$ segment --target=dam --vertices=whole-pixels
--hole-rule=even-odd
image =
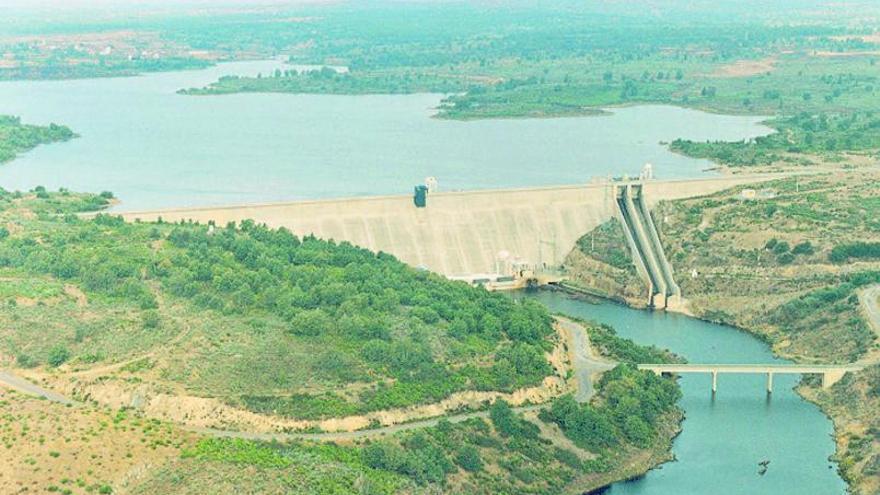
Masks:
[[[250,219],[273,228],[285,227],[298,236],[312,235],[392,254],[405,263],[439,273],[448,277],[475,280],[509,273],[517,267],[555,267],[561,265],[580,237],[618,213],[616,189],[623,182],[602,180],[578,185],[552,187],[431,193],[424,208],[415,208],[412,195],[364,197],[262,204],[171,209],[120,213],[126,221],[191,221],[221,225]],[[778,178],[778,175],[740,175],[698,179],[644,181],[638,184],[638,199],[643,217],[656,202],[706,195],[735,186]]]

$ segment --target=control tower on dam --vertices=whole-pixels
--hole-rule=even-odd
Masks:
[[[321,238],[345,241],[375,251],[386,252],[415,267],[422,267],[450,277],[473,278],[513,275],[512,271],[522,267],[553,267],[561,264],[580,237],[617,214],[614,181],[569,186],[456,192],[429,192],[423,207],[415,207],[412,195],[366,197],[265,204],[188,208],[120,213],[127,220],[155,221],[160,218],[168,222],[190,220],[205,223],[212,221],[220,226],[249,219],[275,228],[284,227],[301,237],[311,234]],[[685,180],[651,180],[642,182],[641,191],[647,207],[659,201],[704,195],[738,185],[778,178],[774,174]]]

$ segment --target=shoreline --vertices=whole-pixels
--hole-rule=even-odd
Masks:
[[[793,390],[801,400],[816,407],[821,414],[831,422],[833,428],[834,452],[827,460],[833,465],[836,473],[846,485],[849,493],[854,486],[851,480],[844,476],[838,459],[841,453],[838,439],[842,428],[836,417],[823,407],[816,397],[808,394],[802,383],[798,383]],[[779,359],[784,359],[797,364],[796,360],[780,355],[769,340],[769,336],[748,328],[722,322],[714,321],[695,315],[675,312],[684,316],[708,323],[727,326],[739,332],[745,333],[763,343],[767,345],[772,355]],[[625,298],[616,299],[612,297],[607,298],[597,295],[586,294],[567,289],[563,286],[558,286],[553,289],[544,289],[560,291],[570,297],[587,301],[589,297],[593,297],[638,310],[653,311],[649,308],[631,305]],[[597,494],[604,493],[598,490]]]

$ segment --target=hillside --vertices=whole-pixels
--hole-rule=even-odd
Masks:
[[[606,356],[626,363],[605,374],[597,385],[598,393],[589,404],[576,404],[570,395],[564,395],[543,411],[531,409],[519,413],[502,400],[492,404],[487,417],[475,417],[459,422],[441,421],[434,426],[384,436],[327,443],[303,441],[265,443],[236,439],[204,438],[147,475],[131,492],[136,494],[159,493],[174,494],[264,492],[288,492],[315,494],[364,492],[380,494],[407,493],[493,494],[500,493],[526,493],[535,494],[582,493],[621,479],[639,475],[654,466],[669,459],[670,440],[677,434],[681,413],[674,405],[680,394],[674,381],[634,370],[630,363],[669,360],[667,353],[639,346],[616,336],[610,328],[586,323],[592,339],[602,343],[596,348]],[[634,406],[639,414],[630,414]]]
[[[633,363],[671,359],[667,353],[618,338],[610,328],[583,322],[599,353],[622,363],[599,379],[591,402],[576,404],[565,385],[568,351],[560,345],[548,311],[534,302],[521,302],[407,267],[389,256],[312,238],[301,239],[249,223],[219,228],[189,224],[127,224],[107,214],[84,219],[74,214],[107,205],[107,196],[40,191],[0,194],[0,249],[2,366],[80,401],[69,407],[8,392],[0,403],[5,422],[0,437],[16,454],[11,470],[0,471],[0,489],[25,486],[61,493],[195,493],[290,492],[309,494],[346,493],[577,493],[641,473],[669,459],[669,448],[681,419],[676,381],[635,370]],[[461,393],[474,394],[488,411],[466,419],[453,414],[430,425],[405,431],[380,429],[379,418],[402,420],[393,411],[444,413],[437,403]],[[266,442],[216,437],[202,425],[239,431],[246,435],[273,431],[282,441]],[[320,429],[349,430],[367,428],[351,436],[308,436]],[[512,408],[508,401],[524,398],[544,401],[543,408]],[[546,387],[545,396],[504,393]],[[365,424],[352,421],[352,415],[375,412]]]
[[[208,225],[128,224],[105,214],[88,221],[72,214],[108,201],[100,196],[40,192],[23,195],[3,192],[0,196],[0,224],[5,225],[0,243],[0,272],[6,309],[1,315],[3,364],[33,369],[30,374],[71,392],[117,405],[136,403],[174,417],[191,415],[192,421],[207,424],[214,420],[265,424],[263,417],[271,415],[290,428],[310,428],[329,418],[351,417],[384,410],[431,404],[468,391],[481,398],[542,385],[554,371],[544,356],[553,349],[556,336],[545,308],[534,302],[521,303],[408,267],[390,256],[315,238],[299,239],[284,230],[271,230],[249,222],[217,228]],[[536,390],[536,401],[549,393]]]

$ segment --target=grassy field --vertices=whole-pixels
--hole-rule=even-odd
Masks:
[[[742,187],[705,197],[661,203],[654,212],[666,251],[680,284],[693,312],[699,316],[753,330],[765,336],[780,354],[801,360],[842,361],[855,360],[876,349],[873,334],[861,317],[855,290],[880,280],[880,259],[868,257],[834,258],[832,252],[857,242],[876,242],[880,237],[880,197],[874,183],[878,174],[866,171],[805,176],[774,181],[757,186],[766,199],[746,200],[741,195]],[[631,272],[631,268],[610,264],[606,253],[594,256],[589,249],[591,237],[596,245],[614,244],[626,248],[621,230],[600,227],[597,231],[582,238],[573,259],[585,257],[599,264],[606,278]],[[633,283],[638,279],[629,276],[626,283]]]
[[[875,241],[880,238],[880,197],[874,185],[876,172],[854,172],[786,179],[760,185],[776,196],[765,200],[742,200],[737,189],[712,197],[663,204],[654,214],[666,220],[661,224],[667,254],[674,266],[682,289],[698,315],[762,332],[773,342],[778,353],[801,360],[852,361],[877,350],[874,336],[861,316],[855,289],[880,281],[880,264],[870,258],[834,260],[832,250],[859,241]],[[697,277],[688,276],[695,269]],[[755,292],[763,295],[756,301]]]

